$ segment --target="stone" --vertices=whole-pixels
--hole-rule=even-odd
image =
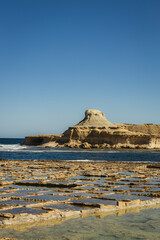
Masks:
[[[95,214],[99,216],[116,213],[121,214],[154,206],[160,205],[159,180],[160,173],[159,168],[159,163],[129,162],[107,162],[69,161],[39,160],[35,161],[19,160],[0,160],[1,171],[4,178],[11,182],[14,178],[13,187],[0,186],[1,194],[1,202],[0,208],[1,216],[0,227],[11,226],[15,225],[24,226],[41,223],[50,220],[57,222],[63,218],[68,219],[68,218],[91,215]],[[52,180],[53,175],[58,181]],[[12,175],[13,169],[15,169],[15,175]],[[25,182],[23,176],[28,176]],[[153,166],[153,168],[148,168],[148,166]]]
[[[89,142],[85,142],[81,144],[80,147],[86,149],[90,149],[91,148],[91,144],[87,143]]]
[[[0,217],[5,218],[13,218],[13,215],[10,213],[0,213]]]
[[[86,110],[84,119],[74,126],[68,128],[63,134],[59,135],[49,135],[29,136],[25,137],[23,145],[49,147],[58,147],[81,148],[88,149],[92,148],[101,149],[105,149],[109,148],[116,149],[160,149],[160,125],[150,124],[142,124],[138,125],[132,124],[117,124],[109,122],[105,117],[104,113],[98,110],[92,109]]]
[[[74,126],[79,127],[98,127],[96,128],[103,127],[114,127],[114,126],[116,127],[117,126],[113,124],[106,119],[104,113],[98,110],[92,109],[88,109],[90,110],[86,110],[85,114],[85,118],[76,125]]]
[[[0,240],[18,240],[15,238],[6,237],[4,238],[0,238]]]

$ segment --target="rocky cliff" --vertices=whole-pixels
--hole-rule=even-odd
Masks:
[[[63,134],[59,135],[49,135],[29,136],[24,139],[23,145],[29,145],[51,147],[60,147],[83,148],[114,148],[118,149],[120,148],[155,149],[160,149],[160,125],[148,124],[137,125],[129,124],[114,124],[108,121],[105,117],[103,113],[98,110],[89,109],[85,113],[85,118],[76,125],[67,129]]]

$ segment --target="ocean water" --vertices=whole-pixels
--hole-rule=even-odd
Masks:
[[[90,150],[80,150],[65,148],[67,149],[53,148],[49,148],[30,146],[20,146],[24,139],[10,138],[0,138],[0,159],[19,160],[70,160],[93,161],[126,161],[149,162],[160,162],[160,151],[138,150],[126,150],[128,149],[122,150],[98,150],[94,149]]]

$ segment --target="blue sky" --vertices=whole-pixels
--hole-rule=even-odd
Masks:
[[[151,123],[160,124],[160,26],[160,0],[154,0],[39,0],[0,0],[0,126],[0,137],[23,137],[27,135],[48,134],[57,134],[80,121],[84,116],[84,111],[90,108],[102,110],[110,122],[132,123],[138,124],[145,123]]]

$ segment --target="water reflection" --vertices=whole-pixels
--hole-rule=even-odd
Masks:
[[[120,239],[127,239],[136,240],[140,239],[155,240],[160,240],[160,230],[159,226],[160,218],[160,208],[153,208],[155,209],[143,210],[138,213],[128,213],[123,215],[119,214],[119,216],[115,215],[101,216],[93,216],[82,218],[78,218],[64,221],[59,224],[53,225],[48,225],[50,224],[43,226],[37,226],[27,229],[20,228],[14,229],[0,229],[0,237],[13,237],[18,239],[33,240],[31,239],[60,240],[92,240],[98,240],[107,239],[111,240]]]

